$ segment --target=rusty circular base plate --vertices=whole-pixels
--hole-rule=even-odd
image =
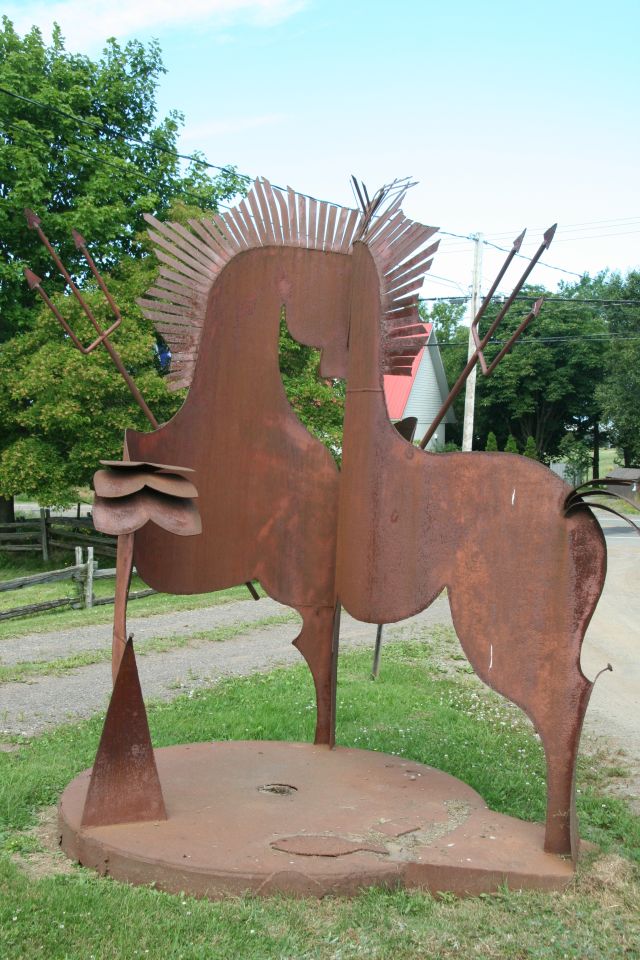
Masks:
[[[203,743],[158,749],[155,754],[168,815],[167,821],[80,828],[80,819],[91,771],[86,771],[68,785],[59,804],[62,846],[68,856],[97,871],[134,884],[154,884],[161,889],[212,898],[249,891],[266,896],[278,892],[316,896],[351,895],[368,886],[379,885],[451,892],[460,895],[494,891],[506,881],[511,888],[559,889],[574,876],[571,862],[543,852],[543,827],[491,812],[477,793],[455,778],[429,767],[390,755],[339,747],[334,750],[308,744],[259,741]]]

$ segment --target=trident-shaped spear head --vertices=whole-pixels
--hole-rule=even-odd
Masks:
[[[28,227],[31,229],[34,229],[41,225],[41,220],[36,213],[29,208],[25,208],[24,213]]]
[[[40,278],[32,271],[28,268],[24,268],[24,274],[27,281],[28,285],[31,290],[39,288],[42,282]]]
[[[557,223],[553,225],[544,233],[543,238],[544,246],[548,249],[552,241],[556,231],[557,227]]]

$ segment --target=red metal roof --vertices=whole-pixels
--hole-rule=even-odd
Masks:
[[[384,392],[389,418],[393,420],[399,420],[403,418],[405,408],[424,353],[424,346],[415,357],[412,366],[411,376],[384,375]],[[428,337],[430,336],[432,329],[432,323],[423,324]]]

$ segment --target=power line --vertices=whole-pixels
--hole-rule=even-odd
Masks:
[[[592,304],[626,306],[640,306],[640,300],[628,299],[588,298],[558,297],[560,296],[544,296],[545,303],[554,302],[562,302],[579,304],[583,304],[587,303]],[[470,299],[470,295],[458,295],[460,296],[443,297],[420,297],[418,302],[451,302],[456,300],[467,301]],[[520,294],[515,297],[515,301],[534,301],[538,298],[539,294]],[[497,302],[501,302],[507,298],[502,295],[496,295],[492,299]]]
[[[612,227],[621,226],[625,226],[631,223],[640,221],[640,216],[635,215],[624,218],[614,218],[603,220],[575,222],[563,224],[559,231],[565,231],[571,229],[575,231],[585,231],[599,226],[605,229],[607,224]],[[485,234],[495,240],[509,237],[518,232],[515,228],[505,231]],[[546,229],[543,227],[532,227],[533,230]]]
[[[94,133],[101,132],[110,137],[125,143],[134,142],[151,149],[160,151],[177,158],[190,161],[200,166],[235,176],[247,183],[253,183],[257,177],[238,172],[233,166],[223,166],[212,163],[206,159],[193,155],[183,154],[170,148],[164,147],[136,137],[117,133],[96,122],[85,119],[65,110],[19,94],[0,85],[0,92],[14,98],[46,110],[51,111],[79,123],[90,127]],[[327,202],[308,194],[303,194],[297,191],[301,195],[318,202]],[[286,188],[273,183],[272,186],[286,193]]]
[[[95,133],[100,132],[111,138],[127,143],[132,142],[208,169],[213,169],[225,174],[234,176],[248,183],[254,182],[255,177],[237,171],[231,165],[224,166],[212,163],[206,159],[195,155],[183,154],[176,150],[129,135],[115,133],[96,120],[88,120],[66,110],[20,94],[0,84],[0,92],[15,99],[54,113],[90,128]],[[549,264],[539,260],[540,265],[564,274],[581,278],[582,274]],[[440,235],[473,241],[473,236],[441,230]],[[507,253],[509,250],[482,237],[481,242],[485,245]],[[136,165],[132,164],[142,178],[159,186],[159,182],[140,171]],[[201,203],[201,198],[183,189],[184,195],[194,198]],[[567,225],[573,227],[588,226],[589,222]],[[229,209],[228,205],[218,201],[216,205]],[[319,199],[307,194],[301,194],[309,199],[317,200]],[[528,260],[527,256],[518,252],[517,257]],[[594,224],[616,222],[614,221],[593,221]],[[101,162],[113,166],[117,166],[103,158]],[[623,220],[636,221],[638,217],[630,217]],[[81,152],[81,148],[74,144],[69,144]],[[286,189],[276,184],[272,185],[280,190]],[[444,282],[455,283],[444,278],[438,278]],[[595,238],[566,238],[569,239],[599,239]],[[628,231],[633,233],[638,231]]]
[[[118,163],[104,157],[100,157],[84,149],[76,143],[66,141],[64,148],[74,150],[81,155],[98,163],[116,169],[122,175],[123,168],[134,171],[138,177],[148,182],[161,190],[164,186],[161,181],[145,173],[133,162],[125,158],[120,158]],[[24,134],[51,146],[50,142],[37,132],[31,128],[9,124],[7,128],[15,133]],[[181,191],[182,195],[193,200],[198,203],[202,203],[203,198],[183,187]],[[229,205],[217,200],[216,205],[230,210]]]
[[[241,179],[251,182],[253,178],[246,174],[239,174],[230,166],[223,166],[217,165],[193,155],[183,154],[170,148],[158,144],[154,144],[142,139],[131,135],[119,134],[111,131],[98,121],[88,120],[65,110],[19,94],[0,85],[0,92],[13,98],[52,112],[89,127],[95,132],[101,132],[124,142],[134,142],[174,157],[192,162],[207,168],[234,175]]]
[[[529,337],[515,341],[514,347],[542,343],[580,342],[617,342],[640,341],[640,335],[628,336],[621,336],[613,334],[604,334],[600,335],[572,335],[552,337]],[[430,348],[456,347],[462,351],[467,349],[466,335],[464,340],[456,341],[441,341],[425,344]],[[491,339],[487,346],[498,346],[506,344],[508,339]]]

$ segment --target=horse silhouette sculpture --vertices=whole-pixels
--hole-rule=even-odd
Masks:
[[[545,849],[564,854],[577,851],[574,779],[580,731],[592,686],[580,668],[581,643],[605,581],[606,548],[599,524],[588,510],[566,511],[570,488],[544,465],[517,455],[481,453],[430,454],[405,442],[389,423],[381,376],[385,309],[381,268],[370,248],[359,242],[355,247],[338,539],[337,588],[340,601],[355,618],[380,624],[401,620],[427,608],[446,587],[456,632],[477,676],[523,709],[534,723],[545,747],[548,783]]]
[[[188,222],[192,229],[148,218],[161,266],[159,278],[140,304],[172,351],[171,386],[189,388],[185,403],[172,420],[149,433],[126,432],[126,462],[99,482],[121,518],[133,510],[137,519],[113,524],[121,532],[120,597],[126,592],[132,557],[143,580],[160,591],[182,594],[212,591],[257,579],[271,597],[298,610],[304,622],[295,643],[311,668],[317,696],[316,743],[334,745],[335,679],[340,605],[360,621],[381,624],[402,620],[425,609],[446,588],[456,632],[475,672],[483,681],[522,708],[537,728],[546,754],[548,787],[545,850],[559,854],[577,853],[574,781],[580,732],[592,685],[580,670],[581,643],[604,583],[607,551],[599,525],[578,495],[540,463],[507,454],[431,454],[413,446],[391,424],[384,401],[383,375],[406,375],[427,337],[417,314],[417,294],[436,248],[434,228],[410,222],[401,211],[402,190],[393,191],[385,210],[383,192],[351,211],[273,187],[263,179],[232,212]],[[347,380],[341,473],[325,447],[302,426],[286,399],[279,372],[278,335],[283,308],[292,337],[321,350],[321,375]],[[120,603],[116,695],[121,676],[135,676],[132,648],[125,652],[124,606]],[[202,534],[174,537],[199,530],[191,512],[183,523],[167,498],[188,497],[195,483]],[[93,823],[109,823],[104,802]],[[153,770],[157,810],[164,810]],[[107,744],[101,766],[111,770]],[[139,500],[126,506],[134,488]]]
[[[135,561],[143,579],[160,590],[177,593],[213,590],[256,577],[270,595],[300,611],[304,626],[296,643],[313,671],[318,701],[317,743],[333,743],[334,612],[337,600],[357,619],[377,624],[401,620],[424,609],[447,587],[455,629],[477,675],[528,713],[544,743],[548,770],[547,850],[575,854],[577,840],[573,782],[581,726],[592,686],[580,669],[580,645],[605,580],[605,545],[598,522],[587,511],[564,512],[569,488],[543,465],[518,456],[482,454],[432,454],[415,449],[392,428],[384,402],[383,373],[403,374],[425,339],[418,322],[416,294],[435,247],[424,247],[437,230],[407,221],[396,201],[377,219],[278,192],[260,182],[235,212],[192,226],[197,236],[177,226],[154,224],[153,236],[164,264],[159,285],[142,305],[171,345],[177,364],[172,380],[191,386],[185,404],[173,420],[149,435],[127,433],[127,447],[133,459],[181,463],[196,470],[204,535],[180,540],[150,524],[136,536]],[[347,376],[342,475],[338,473],[329,454],[300,424],[284,397],[278,369],[278,325],[283,305],[293,338],[321,348],[323,376]]]

